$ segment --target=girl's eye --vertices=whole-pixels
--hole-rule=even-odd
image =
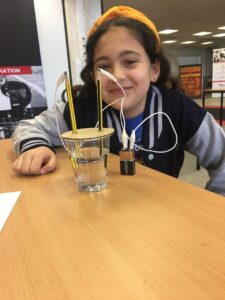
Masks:
[[[96,68],[98,69],[99,68],[105,70],[109,69],[110,67],[110,65],[106,64],[102,65],[100,65]]]
[[[130,66],[134,65],[134,64],[138,62],[135,60],[126,60],[125,63],[125,65]]]

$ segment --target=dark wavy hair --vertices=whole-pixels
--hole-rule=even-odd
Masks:
[[[125,27],[131,31],[136,37],[145,50],[149,58],[151,63],[158,61],[160,62],[160,75],[155,85],[159,87],[167,87],[167,84],[170,77],[170,65],[162,50],[163,49],[157,50],[157,40],[154,34],[145,24],[134,19],[121,17],[108,20],[98,27],[96,31],[88,39],[86,47],[86,64],[81,73],[81,77],[84,83],[84,85],[79,90],[79,96],[82,98],[91,99],[96,98],[96,90],[95,83],[92,77],[93,67],[93,59],[95,47],[100,37],[113,27]]]

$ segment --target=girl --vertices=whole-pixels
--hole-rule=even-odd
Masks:
[[[159,35],[153,23],[143,13],[128,7],[121,6],[112,8],[99,18],[90,31],[86,47],[87,59],[86,65],[80,74],[85,84],[73,93],[77,124],[77,128],[94,127],[97,122],[96,80],[99,68],[112,74],[126,93],[126,98],[122,105],[125,118],[126,130],[129,137],[134,128],[143,121],[136,131],[136,155],[145,165],[175,177],[178,177],[184,158],[184,150],[188,151],[196,155],[200,164],[208,170],[210,179],[206,186],[207,189],[225,196],[225,134],[210,114],[205,111],[180,91],[169,89],[170,66],[161,49]],[[21,121],[12,137],[16,150],[20,154],[12,167],[16,172],[22,174],[45,174],[54,170],[56,166],[56,159],[54,147],[61,145],[56,127],[54,110],[50,109],[33,119]],[[102,75],[102,95],[105,106],[111,104],[103,113],[103,127],[113,127],[115,132],[111,139],[111,152],[118,154],[122,147],[122,130],[120,120],[121,101],[114,101],[123,96],[122,92],[115,81],[110,80]],[[68,131],[71,127],[68,104],[61,102],[57,104],[57,111],[61,132]],[[152,113],[159,113],[153,117],[148,118]]]

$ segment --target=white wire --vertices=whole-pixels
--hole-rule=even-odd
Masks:
[[[150,115],[140,122],[132,132],[130,137],[126,134],[131,144],[132,144],[132,150],[134,146],[139,149],[148,152],[157,153],[159,154],[166,153],[171,151],[176,147],[178,142],[178,138],[177,133],[171,120],[168,115],[164,112],[156,112]],[[166,150],[160,151],[161,150],[156,150],[146,149],[136,144],[131,138],[132,135],[135,135],[136,130],[146,121],[152,117],[159,114],[161,114],[166,116],[168,120],[175,135],[175,141],[174,145],[170,148]],[[125,119],[123,111],[123,104],[124,102],[122,99],[121,103],[121,107],[120,114],[121,118],[120,117],[121,124],[121,126],[123,130],[126,133],[125,124]],[[116,79],[115,83],[116,82],[122,91],[124,95],[124,100],[126,99],[126,94],[123,88]],[[121,120],[122,119],[123,119],[123,123]]]
[[[119,98],[105,106],[102,110],[103,113],[107,108],[111,106],[115,103],[119,101],[123,101],[124,97],[120,98],[122,97]],[[95,129],[98,125],[98,120],[95,126]],[[121,119],[120,120],[121,122]]]
[[[121,103],[120,116],[120,120],[122,129],[125,130],[126,122],[125,123],[125,118],[123,112],[123,108],[124,102],[126,99],[126,94],[123,88],[117,80],[115,81],[116,83],[120,88],[124,96],[122,99]]]
[[[119,98],[114,101],[110,103],[106,106],[103,108],[102,112],[104,112],[104,110],[105,110],[110,106],[119,101],[123,99],[124,98]]]
[[[100,68],[98,68],[98,72],[100,77],[102,75],[106,77],[110,80],[111,80],[117,84],[120,88],[124,96],[119,98],[105,106],[103,110],[101,111],[103,112],[110,106],[111,106],[115,103],[119,101],[121,101],[120,117],[120,121],[122,129],[124,130],[125,128],[125,119],[124,115],[122,111],[122,107],[125,99],[126,99],[126,94],[123,88],[117,80],[112,74],[107,71],[104,70]],[[98,121],[95,126],[96,128],[98,125]]]
[[[121,100],[120,115],[120,122],[122,130],[122,140],[123,148],[126,149],[127,149],[128,145],[128,138],[129,138],[126,132],[125,126],[126,126],[125,118],[123,112],[123,105],[126,98],[126,94],[123,88],[115,77],[110,73],[100,68],[98,68],[99,76],[100,79],[101,75],[105,76],[106,77],[110,80],[111,80],[117,84],[121,90],[123,94],[123,97],[118,99],[107,105],[104,109],[104,110],[116,102],[120,100]],[[97,121],[96,128],[98,124],[98,122]]]
[[[167,150],[163,150],[163,151],[156,150],[146,149],[134,143],[134,146],[138,148],[139,149],[143,150],[147,152],[160,153],[166,153],[171,151],[176,147],[178,140],[178,138],[177,133],[171,120],[168,115],[164,112],[155,112],[147,117],[141,122],[140,123],[133,131],[135,132],[143,123],[152,117],[153,117],[158,114],[161,114],[166,116],[172,128],[175,135],[175,142],[173,146]],[[128,136],[129,140],[131,139]]]

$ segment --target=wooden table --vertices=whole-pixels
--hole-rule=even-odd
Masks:
[[[10,168],[15,157],[10,140],[0,140],[0,192],[23,191],[0,235],[0,299],[7,300],[132,300],[168,300],[172,299],[189,300],[225,299],[225,198],[139,165],[135,176],[120,176],[119,171],[119,162],[117,157],[111,155],[109,159],[109,188],[99,193],[89,194],[76,191],[72,168],[64,151],[58,151],[58,167],[54,173],[36,177],[16,176]]]

